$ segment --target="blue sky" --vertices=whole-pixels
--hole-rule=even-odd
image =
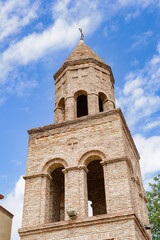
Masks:
[[[13,223],[12,240],[18,239],[16,232],[21,223],[21,218],[24,182],[21,176],[25,175],[27,156],[28,138],[27,129],[54,123],[54,83],[53,76],[78,43],[80,36],[78,28],[82,26],[85,37],[83,41],[95,51],[112,69],[115,79],[115,92],[117,107],[121,107],[141,156],[142,174],[145,186],[160,170],[160,0],[83,0],[79,1],[67,0],[55,1],[9,0],[5,1],[1,0],[0,5],[0,117],[0,129],[1,133],[0,144],[0,193],[6,196],[1,203],[15,215]]]

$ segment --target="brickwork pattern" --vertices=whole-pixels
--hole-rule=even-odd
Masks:
[[[111,69],[108,65],[91,50],[87,45],[80,41],[76,48],[54,76],[55,80],[55,124],[28,130],[29,136],[29,141],[27,165],[24,202],[22,227],[19,231],[21,240],[55,240],[59,239],[78,240],[151,240],[151,235],[145,230],[144,225],[148,223],[148,218],[146,206],[146,200],[143,187],[139,161],[139,155],[123,116],[121,110],[115,108],[114,86],[114,80]],[[89,175],[88,169],[91,171],[89,164],[96,160],[101,164],[103,175],[99,176],[104,186],[100,188],[104,193],[103,198],[100,191],[96,191],[93,199],[93,206],[97,205],[104,214],[96,215],[99,214],[98,207],[95,207],[96,216],[88,217],[88,198],[92,197],[94,188],[91,180],[95,180],[94,175]],[[77,97],[83,94],[87,96],[88,108],[88,115],[83,117],[77,118],[76,111],[76,105]],[[54,175],[55,171],[63,167],[64,181],[64,196],[62,184],[56,185],[60,175]],[[99,97],[102,97],[104,112],[99,113]],[[77,215],[74,219],[70,218],[66,211],[76,211]],[[96,181],[95,186],[101,182]],[[102,204],[96,201],[96,197]],[[64,221],[54,222],[63,219]],[[103,208],[106,203],[106,209]]]

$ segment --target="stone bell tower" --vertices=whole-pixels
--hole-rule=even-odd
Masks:
[[[146,206],[146,198],[144,194],[139,161],[139,155],[122,113],[120,109],[115,107],[114,86],[114,79],[111,68],[84,43],[81,39],[79,44],[55,74],[55,111],[54,115],[55,119],[54,124],[49,125],[28,130],[29,136],[29,143],[26,175],[24,178],[26,182],[25,187],[23,218],[22,227],[19,231],[21,240],[55,240],[59,239],[72,240],[151,240],[150,232],[145,230],[144,225],[148,223],[148,218]]]

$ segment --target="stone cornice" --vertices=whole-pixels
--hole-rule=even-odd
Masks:
[[[29,179],[40,177],[46,177],[50,179],[52,179],[52,177],[47,173],[41,173],[37,174],[29,175],[23,176],[23,178],[24,180]]]
[[[20,238],[21,237],[33,234],[37,234],[45,232],[54,231],[59,231],[64,229],[68,229],[82,227],[91,226],[100,224],[111,223],[113,222],[134,220],[136,224],[140,230],[146,240],[151,240],[150,236],[149,236],[141,222],[134,213],[127,213],[129,214],[115,215],[110,215],[108,214],[90,217],[86,217],[84,221],[84,219],[76,220],[62,221],[57,223],[51,223],[35,227],[33,227],[23,228],[19,229]]]
[[[106,165],[112,163],[122,161],[126,161],[128,165],[132,172],[133,172],[133,168],[130,158],[129,158],[126,156],[121,156],[123,157],[116,158],[106,159],[105,161],[101,161],[102,166],[103,165]]]
[[[111,111],[102,112],[92,115],[88,115],[83,117],[72,120],[62,122],[62,123],[46,125],[44,126],[28,130],[29,135],[33,134],[44,133],[45,133],[46,136],[46,132],[52,130],[57,129],[55,130],[60,129],[64,127],[69,127],[72,125],[74,125],[74,129],[75,129],[75,125],[79,126],[80,123],[87,122],[98,119],[105,117],[114,115],[119,114],[121,118],[123,125],[125,128],[130,144],[133,150],[136,155],[137,159],[141,158],[140,157],[134,142],[132,137],[125,120],[122,112],[120,108],[115,108],[117,109],[109,110]],[[66,129],[65,131],[67,131]]]
[[[73,120],[66,121],[59,123],[55,124],[51,124],[40,127],[35,128],[27,130],[27,131],[29,134],[30,135],[35,133],[44,132],[48,130],[56,129],[61,128],[67,126],[69,126],[73,124],[79,124],[79,123],[87,121],[101,118],[101,117],[113,115],[119,113],[120,109],[118,108],[119,109],[114,109],[110,111],[105,112],[101,112],[94,115],[89,115],[79,118],[77,118]]]
[[[115,80],[114,82],[114,79],[111,68],[110,66],[104,63],[97,60],[98,59],[90,58],[83,58],[85,59],[81,59],[72,61],[68,61],[64,62],[57,72],[55,73],[53,77],[54,77],[55,81],[56,81],[56,80],[59,76],[64,71],[67,66],[72,66],[89,63],[93,63],[101,67],[110,71],[112,83],[114,84]]]

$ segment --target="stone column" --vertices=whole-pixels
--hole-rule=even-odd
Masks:
[[[25,192],[24,199],[23,216],[22,227],[30,227],[38,225],[40,223],[40,219],[41,197],[41,184],[42,176],[39,174],[36,175],[25,176],[24,179],[26,180],[25,182]]]
[[[45,174],[42,176],[41,183],[41,199],[40,216],[40,224],[44,224],[50,222],[50,207],[49,209],[50,202],[50,182],[52,178],[51,177],[49,174]]]
[[[87,174],[88,170],[84,165],[79,167],[79,216],[77,217],[84,217],[88,216],[88,198],[87,194],[88,196],[87,189]]]
[[[127,159],[125,158],[121,158],[117,159],[113,159],[103,162],[102,163],[104,171],[105,192],[106,197],[107,213],[110,214],[116,214],[116,215],[123,212],[125,213],[133,211],[133,209],[131,197],[131,187],[129,181],[128,172],[128,168]]]
[[[88,113],[89,115],[98,113],[99,111],[99,106],[98,95],[93,93],[89,93],[91,94],[88,94],[87,98],[88,97],[87,101],[88,99]]]
[[[109,174],[108,170],[109,170],[107,162],[101,162],[102,166],[103,166],[104,182],[105,190],[106,206],[107,214],[111,214],[111,209],[112,211],[111,206],[111,201],[112,199],[110,198],[109,183]]]
[[[65,103],[65,121],[70,120],[76,119],[75,118],[75,101],[74,97],[67,97]]]
[[[88,205],[87,198],[87,178],[86,174],[87,170],[84,166],[77,167],[79,166],[74,166],[76,167],[67,168],[62,171],[65,173],[65,220],[69,220],[70,218],[67,213],[67,211],[76,211],[77,215],[77,218],[87,216]]]

